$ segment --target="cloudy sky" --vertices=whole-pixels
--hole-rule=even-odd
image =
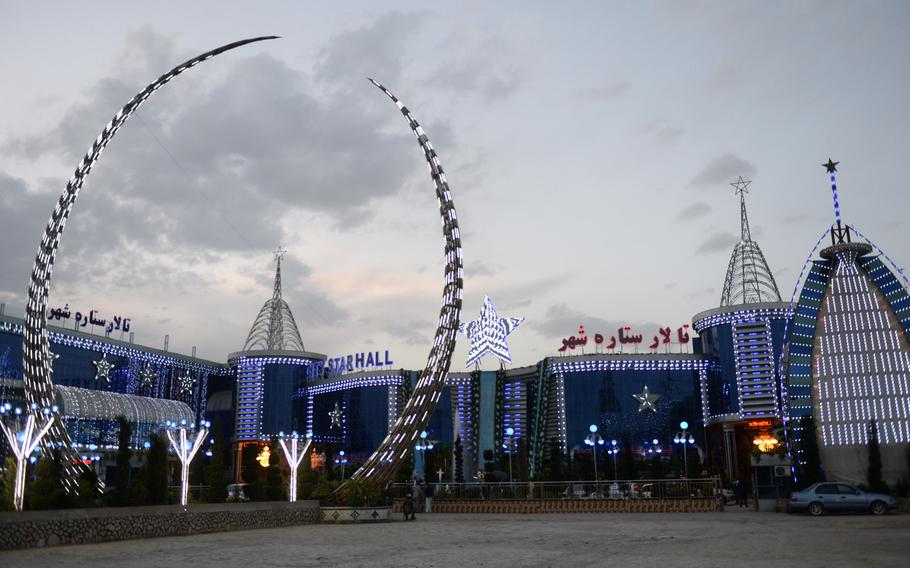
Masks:
[[[3,102],[0,106],[0,294],[9,314],[21,315],[30,266],[46,220],[81,155],[120,106],[157,76],[191,56],[238,39],[275,33],[283,38],[242,48],[195,67],[156,93],[114,139],[85,185],[62,242],[49,304],[132,316],[137,342],[158,347],[169,333],[171,349],[218,360],[241,347],[255,314],[271,293],[274,247],[285,245],[284,296],[292,307],[308,349],[332,355],[389,348],[398,366],[422,367],[435,325],[442,285],[442,240],[432,184],[415,141],[396,108],[364,79],[372,75],[398,94],[423,124],[448,173],[462,229],[466,272],[464,321],[476,318],[485,293],[493,298],[501,315],[528,317],[510,340],[515,364],[530,364],[550,353],[583,322],[591,333],[630,322],[650,336],[656,323],[675,326],[718,304],[728,258],[739,232],[739,204],[728,184],[740,175],[753,180],[748,200],[753,235],[762,247],[787,300],[802,264],[832,215],[823,160],[840,160],[839,186],[844,214],[903,266],[910,261],[907,216],[910,194],[899,186],[910,145],[910,33],[910,4],[903,2],[568,2],[378,2],[249,4],[219,2],[124,4],[5,3],[0,38]],[[467,346],[461,339],[452,369],[463,369]]]

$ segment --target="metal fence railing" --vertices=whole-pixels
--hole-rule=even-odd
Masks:
[[[699,479],[670,479],[554,482],[434,483],[418,487],[419,495],[425,497],[427,485],[433,486],[433,500],[565,500],[588,499],[652,499],[718,498],[722,496],[720,478]],[[407,498],[414,496],[414,485],[406,483],[397,483],[391,486],[392,497]]]

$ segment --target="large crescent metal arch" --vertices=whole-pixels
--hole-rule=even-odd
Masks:
[[[59,199],[46,228],[38,249],[31,275],[28,291],[23,340],[23,370],[26,398],[30,405],[41,407],[51,407],[55,401],[46,325],[46,311],[53,266],[56,254],[65,225],[82,185],[105,148],[119,129],[139,107],[156,91],[178,75],[200,63],[227,51],[252,43],[276,38],[279,36],[263,36],[234,42],[204,53],[177,66],[154,81],[132,98],[113,118],[105,127],[80,162]],[[66,472],[64,481],[68,490],[77,490],[79,473],[89,468],[79,460],[72,447],[69,435],[60,416],[55,413],[53,424],[41,445],[43,449],[60,448]]]
[[[445,266],[442,305],[437,328],[424,370],[420,374],[415,390],[387,436],[379,447],[351,478],[368,478],[382,485],[391,480],[400,464],[412,450],[421,431],[425,428],[441,394],[455,344],[463,296],[463,266],[460,235],[455,208],[444,171],[436,153],[419,123],[399,99],[382,85],[373,79],[368,80],[384,92],[397,106],[408,122],[425,156],[436,191],[445,239]]]

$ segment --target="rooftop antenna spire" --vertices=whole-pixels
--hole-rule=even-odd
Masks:
[[[282,297],[281,270],[281,260],[287,251],[280,246],[273,252],[276,265],[276,270],[272,297],[264,304],[252,326],[244,346],[244,351],[255,350],[290,350],[305,351],[298,327],[288,304]]]
[[[744,180],[742,176],[739,176],[737,181],[729,184],[730,186],[734,187],[735,193],[740,197],[741,205],[741,241],[752,241],[748,221],[745,200],[745,194],[748,193],[748,186],[752,183],[751,180]]]
[[[740,198],[741,212],[741,240],[734,248],[728,267],[721,299],[721,306],[768,302],[781,302],[780,295],[772,273],[760,248],[752,239],[746,210],[745,195],[751,182],[740,177],[734,182],[729,184]]]
[[[829,175],[833,200],[836,226],[832,227],[831,235],[832,239],[832,245],[847,243],[851,242],[849,226],[842,223],[837,191],[836,174],[837,171],[836,166],[840,163],[831,160],[829,156],[828,162],[821,165],[826,168]]]

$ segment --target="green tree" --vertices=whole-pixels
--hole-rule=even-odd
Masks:
[[[799,448],[801,451],[801,459],[797,466],[799,474],[798,482],[799,488],[805,488],[824,479],[821,462],[816,423],[812,416],[805,416],[800,421],[801,437],[800,435]]]
[[[312,467],[310,456],[306,455],[301,462],[298,472],[298,476],[297,480],[298,486],[298,499],[310,499],[313,494],[318,478],[317,474]]]
[[[114,483],[113,502],[117,505],[125,505],[128,501],[130,481],[132,451],[130,446],[133,430],[132,424],[125,416],[121,415],[116,418],[119,427],[118,440],[118,449],[116,455],[116,473]]]
[[[633,453],[631,441],[629,436],[626,434],[621,436],[622,445],[617,464],[619,478],[623,480],[632,480],[639,479],[640,475],[637,461]]]
[[[28,508],[37,510],[44,509],[61,509],[71,507],[72,503],[64,488],[63,481],[64,470],[60,451],[56,449],[49,455],[44,455],[38,462],[36,469],[36,479],[29,485],[27,493],[28,501]]]
[[[287,500],[287,496],[282,451],[276,439],[270,443],[270,463],[267,474],[267,485],[268,483],[267,496],[268,500],[273,501]]]
[[[212,455],[208,460],[206,471],[206,501],[211,503],[220,502],[224,502],[227,496],[227,481],[225,476],[226,456],[226,451],[224,438],[221,431],[220,425],[216,422],[211,428],[213,444],[211,446]]]
[[[6,458],[5,465],[0,478],[0,511],[10,510],[14,510],[14,497],[15,481],[17,466],[16,460],[11,456]]]
[[[876,421],[872,420],[869,424],[868,437],[868,468],[867,479],[870,491],[881,493],[887,493],[889,490],[883,479],[882,472],[882,462]]]
[[[454,456],[455,470],[454,474],[456,483],[465,483],[463,463],[463,446],[459,435],[456,439],[453,452]]]
[[[77,505],[82,508],[96,507],[100,505],[102,495],[99,486],[99,481],[97,473],[92,469],[86,469],[80,474],[78,486],[78,492]]]
[[[154,433],[149,436],[150,447],[147,453],[146,461],[143,467],[143,479],[145,486],[145,500],[148,505],[162,505],[168,503],[168,476],[169,472],[168,461],[168,442],[164,436]]]
[[[563,481],[567,478],[565,459],[565,455],[556,437],[552,437],[548,440],[546,453],[543,465],[542,478],[545,481]]]

